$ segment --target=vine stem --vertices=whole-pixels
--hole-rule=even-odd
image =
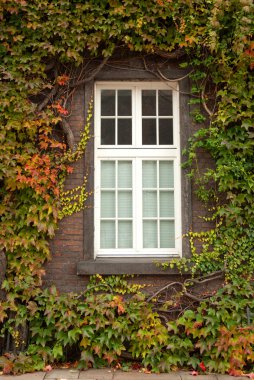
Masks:
[[[87,77],[72,84],[70,84],[70,88],[76,87],[80,85],[84,84],[92,80],[98,74],[108,61],[109,57],[105,57],[95,70],[92,73],[92,74]]]

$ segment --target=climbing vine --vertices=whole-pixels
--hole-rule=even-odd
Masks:
[[[138,2],[131,0],[90,0],[85,2],[76,0],[2,0],[0,6],[0,73],[1,77],[0,124],[0,251],[6,262],[6,272],[2,287],[6,294],[0,305],[0,321],[4,322],[9,313],[20,313],[21,307],[31,307],[31,297],[40,297],[42,277],[44,273],[43,265],[50,257],[48,240],[54,236],[59,219],[80,210],[89,195],[85,190],[86,178],[82,187],[69,191],[64,190],[64,179],[72,170],[71,164],[82,157],[89,137],[89,125],[92,113],[91,106],[88,112],[88,117],[79,145],[75,143],[69,119],[71,114],[73,94],[79,86],[89,82],[110,60],[114,53],[125,49],[144,55],[157,55],[170,59],[179,59],[182,67],[189,68],[189,75],[192,86],[191,100],[193,117],[200,127],[191,140],[187,152],[186,165],[190,165],[192,178],[197,182],[199,196],[205,202],[214,201],[207,219],[215,224],[209,231],[189,231],[193,256],[191,261],[193,273],[224,270],[228,280],[245,277],[251,279],[254,268],[254,170],[253,163],[254,141],[253,116],[253,59],[254,55],[253,26],[253,4],[251,0],[142,0]],[[216,166],[201,173],[198,167],[200,153],[203,149],[209,152]],[[155,75],[163,80],[167,80],[158,67],[154,69]],[[183,265],[190,264],[184,260]]]

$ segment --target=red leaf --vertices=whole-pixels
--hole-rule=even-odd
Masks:
[[[231,369],[229,372],[229,375],[234,376],[238,376],[236,377],[241,376],[243,375],[243,372],[240,370],[235,369]]]
[[[206,367],[202,361],[199,365],[200,369],[204,372],[206,371]]]
[[[142,368],[140,367],[142,367],[140,363],[134,362],[134,364],[133,362],[131,366],[133,370],[138,370]]]
[[[3,374],[10,374],[13,368],[14,364],[12,362],[8,361],[8,362],[4,364],[3,370]]]

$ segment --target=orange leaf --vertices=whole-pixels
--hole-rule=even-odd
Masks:
[[[236,377],[241,376],[243,375],[243,372],[240,370],[235,369],[231,369],[229,372],[229,375],[234,376],[238,376]]]
[[[60,85],[65,85],[68,80],[70,79],[69,76],[68,76],[64,74],[65,75],[58,76],[56,80],[56,82]]]
[[[124,308],[123,304],[118,304],[118,314],[120,315],[124,313],[125,312],[125,308]]]

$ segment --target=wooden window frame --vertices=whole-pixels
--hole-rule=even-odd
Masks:
[[[160,275],[177,274],[178,270],[169,268],[163,271],[155,265],[154,258],[130,257],[95,258],[94,253],[94,198],[92,194],[88,199],[84,214],[83,222],[84,226],[84,250],[77,265],[77,275],[89,275],[97,273],[104,274],[127,274]],[[173,77],[178,84],[179,97],[180,121],[180,161],[183,162],[181,151],[186,147],[192,128],[192,121],[190,117],[190,107],[189,103],[190,97],[190,82],[187,77],[177,81],[177,77],[184,75],[182,70],[173,66],[169,69],[169,74]],[[181,168],[181,187],[182,229],[182,235],[186,234],[192,227],[191,183],[187,176],[188,169]],[[91,137],[86,150],[84,160],[84,172],[88,177],[87,190],[93,192],[94,188],[94,119],[92,118],[90,131]],[[132,71],[128,72],[126,71],[124,77],[121,70],[115,70],[109,69],[101,72],[96,81],[106,83],[114,81],[118,82],[123,80],[130,81],[134,80]],[[88,111],[88,105],[94,96],[94,87],[95,83],[93,80],[85,84],[84,91],[86,108],[84,117],[84,121]],[[152,74],[141,71],[135,74],[135,81],[145,81],[156,82]],[[182,257],[190,257],[191,253],[189,244],[186,238],[182,240]],[[156,262],[165,262],[166,259],[157,257]]]

